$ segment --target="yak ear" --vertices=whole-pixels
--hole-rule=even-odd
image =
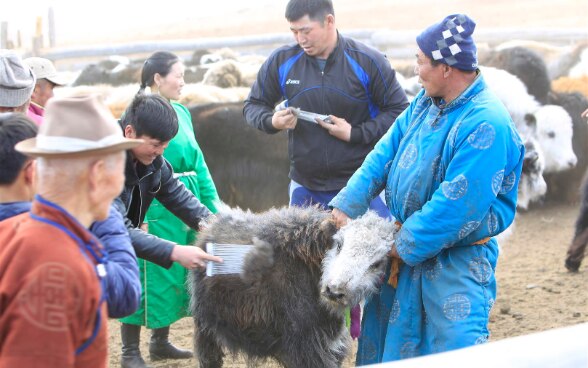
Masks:
[[[534,134],[536,132],[537,126],[537,121],[535,115],[530,113],[526,113],[524,117],[525,123],[531,130]]]
[[[331,216],[328,217],[322,220],[319,226],[320,231],[324,238],[328,243],[328,244],[332,244],[333,239],[332,241],[334,235],[335,235],[338,230],[334,220]]]
[[[548,94],[548,104],[558,104],[562,101],[560,101],[560,97],[561,95],[552,91],[549,91]]]
[[[241,271],[241,278],[245,283],[252,284],[261,283],[271,271],[271,270],[274,265],[274,253],[272,245],[269,243],[256,237],[255,236],[252,240],[254,247],[251,251],[248,252],[243,261],[243,267]]]

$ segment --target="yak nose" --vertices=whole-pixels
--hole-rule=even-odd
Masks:
[[[335,288],[331,286],[326,286],[323,292],[324,296],[329,299],[334,301],[338,301],[342,299],[345,295],[344,293],[336,292]]]

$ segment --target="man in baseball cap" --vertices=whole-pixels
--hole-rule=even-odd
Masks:
[[[36,77],[36,83],[32,93],[31,100],[27,115],[33,119],[38,125],[42,122],[44,114],[44,109],[48,100],[55,96],[53,91],[56,86],[62,86],[66,84],[65,80],[59,76],[53,63],[47,59],[39,57],[31,57],[24,60],[24,63],[29,66],[29,67]]]

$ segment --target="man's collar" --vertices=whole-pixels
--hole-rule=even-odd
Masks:
[[[149,165],[145,165],[138,161],[134,156],[130,150],[127,153],[127,160],[125,170],[125,180],[127,184],[135,185],[141,178],[152,172],[159,170],[163,165],[163,156],[157,156],[153,162]]]
[[[32,105],[39,109],[44,110],[44,107],[31,100],[30,103]]]

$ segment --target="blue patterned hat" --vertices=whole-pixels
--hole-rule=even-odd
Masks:
[[[418,45],[423,52],[434,60],[441,62],[461,70],[472,71],[477,69],[478,65],[476,45],[471,37],[476,25],[474,21],[465,14],[454,14],[446,17],[444,20],[429,27],[417,36],[416,40]]]

